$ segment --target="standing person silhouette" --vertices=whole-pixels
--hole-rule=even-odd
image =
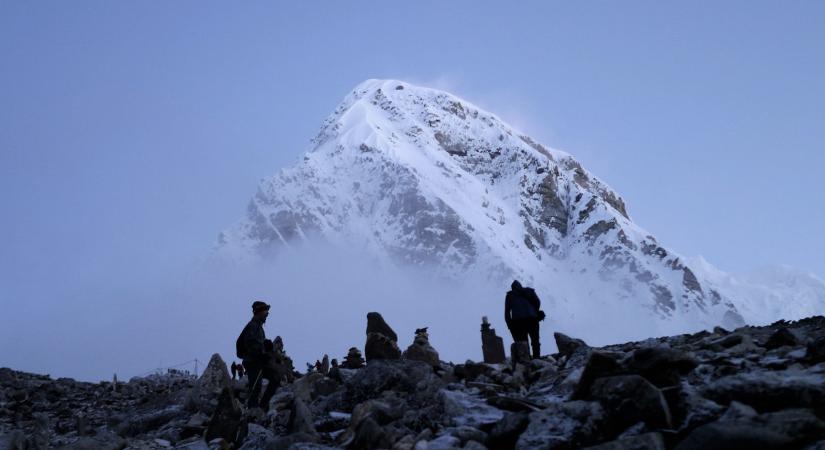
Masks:
[[[505,321],[515,342],[528,342],[529,337],[533,358],[540,358],[539,322],[544,319],[545,314],[540,309],[541,302],[534,289],[522,286],[518,280],[514,280],[511,285],[511,290],[507,292],[505,299]]]
[[[279,384],[279,380],[268,366],[268,361],[271,354],[266,351],[266,339],[263,326],[269,314],[270,306],[263,301],[256,301],[252,303],[253,317],[240,334],[237,344],[238,356],[243,358],[243,365],[246,369],[248,380],[248,395],[247,404],[248,408],[261,407],[265,412],[269,407],[269,401],[274,394]],[[268,383],[266,389],[259,401],[260,391],[265,379]]]

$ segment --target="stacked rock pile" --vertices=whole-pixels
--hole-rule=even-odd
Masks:
[[[369,313],[365,365],[360,360],[360,352],[351,350],[344,363],[325,374],[314,370],[281,387],[271,402],[269,413],[243,409],[244,385],[225,378],[225,365],[216,355],[200,380],[168,378],[134,379],[113,391],[110,383],[90,384],[0,369],[0,448],[110,448],[375,449],[549,449],[646,450],[780,449],[825,450],[825,317],[818,316],[794,322],[779,322],[763,327],[745,327],[730,331],[719,328],[710,331],[595,348],[581,340],[555,333],[559,353],[519,363],[488,364],[469,361],[459,365],[435,360],[427,329],[419,329],[405,353],[400,353],[396,334],[378,313]]]

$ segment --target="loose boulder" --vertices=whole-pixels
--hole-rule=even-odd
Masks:
[[[670,410],[666,401],[660,390],[642,377],[637,375],[621,375],[596,379],[590,389],[590,398],[601,401],[608,410],[613,430],[621,430],[638,422],[642,421],[652,428],[672,428],[672,420]]]
[[[825,362],[825,336],[821,336],[812,340],[807,346],[807,357],[810,361],[814,363],[818,363]]]
[[[658,387],[677,386],[681,377],[690,372],[699,364],[690,354],[661,345],[659,346],[644,347],[634,351],[631,358],[627,362],[627,372],[637,374],[645,378]]]
[[[537,449],[563,449],[578,448],[602,441],[604,437],[605,411],[598,402],[576,401],[571,401],[558,404],[554,404],[541,411],[530,413],[528,426],[519,437],[515,448],[520,450]]]
[[[241,407],[229,388],[226,388],[221,391],[218,401],[218,406],[210,421],[209,425],[205,433],[205,440],[209,442],[215,439],[221,438],[230,443],[235,442],[239,443],[243,441],[247,431],[246,423],[242,419],[242,412]]]
[[[490,431],[487,440],[487,445],[489,448],[506,450],[514,449],[521,433],[527,428],[530,422],[528,414],[523,412],[505,414],[503,418],[496,423]]]
[[[781,327],[772,334],[765,343],[764,347],[768,349],[775,349],[784,346],[796,346],[799,342],[796,336],[786,327]]]
[[[752,416],[747,414],[727,414],[715,422],[701,426],[692,431],[676,448],[676,450],[732,450],[761,449],[770,450],[777,449],[799,448],[804,444],[818,441],[825,437],[825,424],[809,409],[790,409],[783,411]]]
[[[554,336],[558,349],[560,355],[569,357],[574,352],[578,349],[584,347],[588,347],[584,341],[580,339],[570,337],[564,334],[559,332],[555,332]]]

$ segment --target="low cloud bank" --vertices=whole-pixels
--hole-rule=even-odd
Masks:
[[[305,363],[320,359],[325,353],[340,360],[353,345],[364,351],[367,312],[378,311],[399,335],[399,346],[403,351],[412,341],[415,328],[429,327],[430,339],[444,361],[463,362],[468,359],[481,360],[480,317],[487,315],[508,349],[511,340],[503,319],[503,300],[511,280],[471,275],[459,280],[442,278],[437,272],[379,264],[362,251],[315,242],[284,249],[265,263],[239,264],[213,259],[181,274],[157,274],[148,269],[139,274],[114,276],[95,285],[46,295],[49,299],[33,299],[34,315],[20,314],[16,318],[4,317],[0,338],[13,344],[0,350],[0,365],[22,370],[93,381],[111,378],[115,372],[122,379],[182,363],[179,368],[194,370],[194,358],[203,365],[217,351],[228,362],[234,359],[234,340],[251,316],[251,302],[260,299],[273,305],[265,330],[269,339],[280,335],[298,370],[305,370]],[[543,354],[556,351],[552,331],[562,331],[597,345],[693,330],[690,324],[658,324],[640,307],[616,301],[594,284],[582,290],[582,280],[560,278],[538,292],[550,317],[542,325]]]

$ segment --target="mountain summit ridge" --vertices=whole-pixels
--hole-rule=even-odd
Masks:
[[[473,271],[503,279],[518,276],[549,295],[551,315],[578,317],[591,311],[637,313],[671,324],[658,332],[723,325],[731,328],[753,321],[774,320],[753,308],[727,275],[707,264],[696,265],[659,243],[654,236],[632,222],[623,198],[579,163],[572,155],[544,146],[488,112],[452,94],[395,80],[366,80],[345,97],[312,140],[312,148],[298,164],[262,181],[249,205],[246,219],[219,236],[220,251],[247,259],[277,253],[279,247],[315,235],[334,242],[356,242],[383,262],[428,267],[456,277]],[[804,310],[825,308],[825,284],[804,300],[814,305]]]

